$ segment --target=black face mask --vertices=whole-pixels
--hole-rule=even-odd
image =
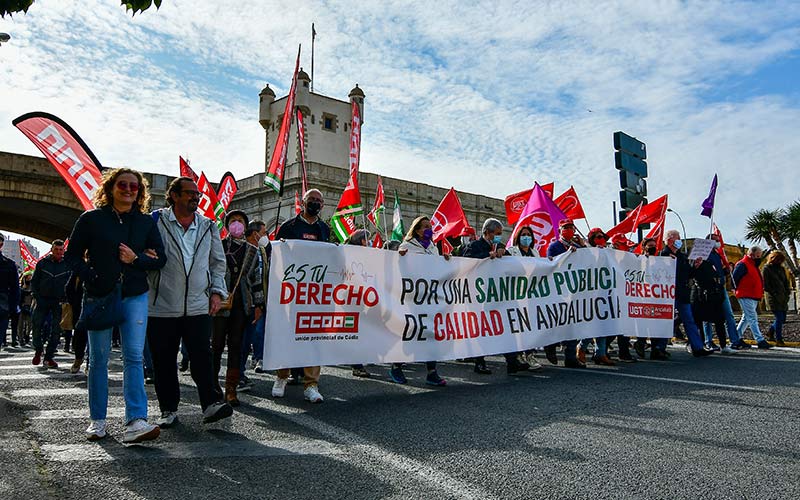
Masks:
[[[655,256],[657,252],[657,248],[655,247],[648,247],[646,250],[647,254],[653,256]]]
[[[763,259],[761,258],[756,258],[758,259],[753,259],[756,266],[757,267],[759,267],[761,264]]]
[[[316,216],[320,213],[322,206],[320,202],[311,201],[306,203],[305,207],[306,213],[312,216]]]

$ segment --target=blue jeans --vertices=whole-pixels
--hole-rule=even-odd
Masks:
[[[258,360],[263,359],[264,327],[265,329],[265,317],[263,314],[255,324],[252,323],[253,316],[248,317],[248,323],[243,335],[240,368],[242,375],[245,371],[251,345],[253,350],[253,359]]]
[[[594,352],[594,356],[598,357],[607,356],[607,346],[608,342],[606,337],[600,337],[593,339],[583,339],[579,341],[579,346],[583,351],[587,351],[589,346],[592,342],[594,340],[596,347]]]
[[[688,340],[693,350],[698,351],[702,350],[704,347],[704,343],[697,326],[694,321],[693,312],[690,303],[684,303],[676,302],[676,307],[679,313],[681,322],[683,325]]]
[[[725,291],[722,307],[725,318],[726,326],[726,330],[730,344],[736,344],[740,341],[737,328],[729,296]],[[713,340],[714,331],[713,330],[713,324],[705,321],[704,326],[705,339],[706,343],[711,343]]]
[[[765,340],[759,328],[758,321],[757,310],[758,300],[746,298],[738,299],[743,312],[743,315],[738,325],[737,330],[738,336],[743,339],[745,331],[749,326],[756,342],[761,342]]]
[[[137,296],[124,298],[122,303],[125,320],[119,327],[120,331],[123,360],[123,393],[126,407],[125,416],[126,424],[134,420],[147,418],[147,397],[144,386],[143,363],[143,353],[146,334],[148,305],[147,301],[148,293]],[[90,416],[91,420],[102,420],[106,418],[108,401],[108,364],[113,327],[99,331],[89,331],[90,359],[88,381]]]
[[[772,311],[775,319],[772,325],[775,333],[775,337],[777,341],[782,341],[782,327],[786,320],[787,315],[787,311]]]

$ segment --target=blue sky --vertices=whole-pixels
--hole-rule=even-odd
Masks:
[[[84,137],[104,164],[173,174],[180,153],[215,179],[228,169],[241,178],[263,170],[263,135],[257,120],[258,93],[267,81],[280,96],[288,87],[297,44],[303,43],[303,66],[310,71],[310,24],[317,23],[316,91],[344,99],[356,81],[366,93],[362,170],[498,197],[527,188],[535,181],[555,181],[557,193],[574,184],[593,226],[611,227],[611,202],[618,198],[618,178],[613,166],[612,133],[620,129],[648,143],[651,199],[668,192],[671,207],[683,215],[690,236],[704,235],[709,223],[698,214],[714,172],[720,172],[717,219],[728,241],[742,241],[744,220],[755,208],[784,206],[798,198],[796,177],[800,140],[800,2],[674,1],[632,2],[541,2],[515,1],[418,3],[385,1],[349,2],[284,1],[196,2],[165,0],[161,8],[132,18],[112,0],[87,0],[80,9],[69,1],[37,0],[28,14],[0,21],[0,30],[14,37],[0,49],[0,150],[39,154],[9,122],[31,109],[48,111],[64,118]]]

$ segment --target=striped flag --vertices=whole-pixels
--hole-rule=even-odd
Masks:
[[[400,204],[396,189],[395,192],[393,211],[393,229],[391,235],[392,240],[402,241],[405,236],[405,230],[402,218]]]

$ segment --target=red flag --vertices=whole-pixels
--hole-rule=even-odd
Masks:
[[[460,201],[455,190],[451,188],[440,203],[430,220],[433,231],[433,241],[436,242],[448,236],[457,236],[470,227],[464,212]]]
[[[199,178],[198,176],[189,165],[183,158],[179,156],[179,161],[180,177],[186,177],[191,178],[195,183],[198,182]]]
[[[301,164],[301,178],[302,183],[301,185],[302,193],[303,197],[308,189],[304,145],[305,147],[305,132],[302,112],[299,107],[296,110],[297,128],[298,140]]]
[[[522,211],[530,198],[533,188],[527,190],[509,195],[505,199],[505,206],[508,224],[513,226],[518,220]],[[540,186],[548,196],[553,197],[554,183],[551,183]]]
[[[351,106],[352,112],[352,116],[350,140],[350,152],[349,161],[350,175],[356,177],[357,177],[359,171],[360,157],[361,129],[360,109],[357,102],[353,101]]]
[[[30,269],[34,269],[36,265],[37,261],[30,252],[25,243],[20,239],[18,240],[19,248],[19,252],[22,259],[25,263],[25,267],[23,271]]]
[[[272,156],[264,181],[264,185],[272,187],[279,195],[283,195],[283,181],[291,122],[295,105],[297,78],[299,68],[300,54],[300,48],[299,46],[295,69],[281,124]]]
[[[380,176],[378,176],[378,180],[375,201],[372,210],[367,215],[367,219],[377,228],[380,233],[384,230],[381,227],[379,218],[381,214],[385,209],[385,199],[384,190],[382,184],[382,180]]]
[[[534,246],[540,256],[546,256],[549,245],[559,237],[558,225],[566,216],[541,186],[536,183],[528,200],[506,245],[507,249],[511,247],[518,232],[523,226],[530,226],[534,234],[535,239]]]
[[[85,210],[93,209],[93,197],[100,185],[102,177],[100,171],[102,167],[99,161],[84,142],[70,126],[56,116],[41,112],[34,112],[25,114],[13,120],[12,124],[31,140],[63,178],[76,196]]]
[[[302,211],[302,206],[298,192],[296,190],[295,195],[295,209],[296,215],[299,215]]]
[[[585,219],[585,214],[578,197],[573,187],[571,187],[557,198],[554,201],[567,217],[574,220]]]
[[[656,246],[657,254],[659,254],[663,248],[663,239],[665,222],[665,218],[666,212],[664,212],[664,215],[657,221],[655,226],[649,231],[645,237],[645,239],[652,238],[656,241]],[[636,249],[635,253],[642,254],[643,252],[642,242],[640,242]]]
[[[208,181],[204,173],[201,172],[197,185],[201,194],[201,198],[198,204],[198,208],[202,215],[216,222],[220,231],[220,236],[224,238],[227,232],[224,226],[224,211],[211,185]]]
[[[444,238],[441,243],[442,245],[442,254],[447,255],[451,255],[452,251],[453,251],[453,247],[450,243],[447,238]]]
[[[217,190],[217,197],[225,212],[228,208],[238,190],[238,185],[232,173],[227,171],[222,177]]]
[[[612,236],[616,234],[628,234],[635,231],[639,225],[649,223],[654,223],[658,221],[666,211],[668,207],[668,197],[665,195],[644,206],[641,205],[636,209],[629,213],[627,217],[616,226],[607,232],[608,236]]]
[[[382,248],[384,243],[383,239],[381,236],[380,232],[376,232],[372,242],[371,241],[371,246],[374,248]]]
[[[724,250],[724,240],[721,232],[716,224],[717,223],[712,223],[712,234],[718,236],[720,243],[720,247],[717,251],[721,258],[724,267],[727,269],[730,265]]]

